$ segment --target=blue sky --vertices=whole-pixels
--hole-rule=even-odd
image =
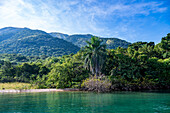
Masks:
[[[153,41],[157,43],[160,42],[161,38],[170,32],[170,0],[0,0],[0,28],[11,26],[14,27],[27,27],[33,29],[38,29],[43,30],[47,32],[59,32],[69,34],[91,34],[99,36],[108,37],[117,37],[131,42],[142,41]]]

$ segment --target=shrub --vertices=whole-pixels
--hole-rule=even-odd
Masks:
[[[86,78],[88,79],[84,80],[81,86],[84,90],[98,92],[110,92],[111,90],[111,83],[108,78],[104,76],[103,77],[99,77],[93,76],[95,77]]]

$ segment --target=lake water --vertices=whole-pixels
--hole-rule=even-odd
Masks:
[[[143,112],[152,113],[170,113],[170,92],[163,92],[165,93],[159,92],[125,92],[103,93],[105,94],[99,93],[77,92],[47,92],[45,93],[26,93],[0,94],[0,113],[145,113]]]

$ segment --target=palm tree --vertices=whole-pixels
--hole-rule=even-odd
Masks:
[[[85,68],[90,70],[92,73],[92,74],[97,76],[101,75],[101,70],[103,67],[104,61],[105,63],[106,55],[106,45],[104,44],[102,44],[102,40],[97,37],[93,37],[92,36],[91,41],[92,42],[86,41],[88,45],[83,48],[84,55],[85,59],[84,62],[84,66]]]

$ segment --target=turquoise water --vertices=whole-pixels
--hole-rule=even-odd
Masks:
[[[170,113],[170,93],[166,92],[167,93],[157,92],[122,92],[108,93],[102,94],[82,92],[49,92],[45,93],[26,93],[0,94],[0,113],[145,113],[143,112],[152,113]]]

